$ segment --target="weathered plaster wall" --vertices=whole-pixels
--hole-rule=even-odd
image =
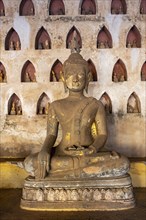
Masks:
[[[1,105],[0,109],[1,119],[1,157],[24,157],[31,152],[38,151],[41,147],[46,134],[46,116],[36,115],[37,102],[41,94],[45,92],[51,101],[65,97],[63,85],[61,82],[50,82],[50,71],[54,62],[58,59],[63,63],[68,57],[70,53],[69,49],[66,49],[66,38],[69,31],[74,25],[80,33],[82,40],[82,49],[81,54],[86,60],[91,59],[95,65],[98,76],[98,81],[89,83],[89,95],[99,99],[104,92],[108,94],[112,102],[113,113],[108,118],[108,123],[109,137],[106,146],[111,149],[115,150],[131,157],[142,157],[146,156],[146,148],[145,150],[146,141],[146,81],[141,81],[140,74],[141,68],[146,59],[145,51],[146,45],[146,15],[140,15],[139,10],[140,0],[127,0],[127,14],[123,15],[111,15],[110,10],[111,0],[96,0],[97,6],[97,15],[79,15],[80,0],[64,0],[66,16],[48,16],[48,0],[33,0],[35,9],[35,16],[19,16],[19,10],[20,0],[4,0],[5,10],[5,16],[0,18],[0,48],[1,52],[0,56],[0,60],[5,67],[7,75],[7,83],[1,83]],[[109,49],[96,49],[97,35],[103,25],[109,30],[112,36],[113,44],[113,48]],[[35,38],[38,31],[42,26],[47,30],[51,40],[52,49],[46,50],[35,50]],[[5,44],[5,38],[8,32],[12,27],[16,30],[20,38],[21,44],[21,50],[17,51],[6,51],[4,46]],[[118,59],[122,60],[126,66],[128,78],[127,81],[116,83],[112,82],[112,73],[114,65]],[[27,59],[32,62],[36,70],[36,78],[37,82],[29,83],[21,83],[21,76],[22,68]],[[134,24],[141,33],[141,48],[126,48],[126,39],[128,32]],[[18,116],[8,115],[8,100],[14,92],[21,99],[23,115]],[[137,94],[141,103],[141,114],[127,114],[127,100],[133,91]]]

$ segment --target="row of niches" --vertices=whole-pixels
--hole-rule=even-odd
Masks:
[[[9,99],[8,104],[8,115],[22,115],[22,106],[21,101],[18,96],[14,93]],[[47,115],[48,113],[49,108],[50,104],[50,100],[46,93],[42,93],[38,100],[36,110],[36,114],[41,115]],[[133,92],[129,97],[127,103],[127,113],[141,113],[141,104],[139,98],[135,92]],[[108,114],[112,114],[112,102],[110,98],[106,92],[103,94],[99,100],[102,102],[105,108],[106,113]]]
[[[108,29],[107,29],[104,24],[97,35],[96,47],[100,49],[104,49],[113,48],[113,43],[112,36]],[[52,48],[51,43],[51,39],[48,33],[44,27],[41,27],[38,32],[35,38],[35,49],[38,50],[45,50],[50,49]],[[129,31],[128,31],[125,44],[126,48],[141,48],[141,42],[142,38],[140,33],[138,29],[134,24]],[[15,28],[11,28],[8,32],[5,39],[5,50],[21,50],[21,43],[20,38],[18,34],[14,29]],[[70,48],[71,40],[74,39],[77,43],[79,46],[79,48],[82,48],[82,39],[80,33],[74,25],[69,31],[66,38],[66,47],[67,49]]]
[[[98,1],[94,0],[80,0],[79,2],[78,13],[82,15],[93,15],[97,13],[98,9],[97,10]],[[48,14],[51,15],[64,15],[66,14],[65,5],[63,0],[52,0],[48,1]],[[31,16],[35,15],[35,1],[31,0],[22,0],[19,6],[19,15],[22,16]],[[126,14],[127,12],[127,7],[126,0],[112,0],[111,3],[111,14]],[[146,0],[141,0],[138,11],[139,11],[140,14],[146,14]],[[4,0],[0,0],[0,16],[5,16],[5,7],[3,1]],[[97,1],[97,5],[96,3]]]
[[[128,76],[126,67],[124,63],[121,59],[118,59],[114,66],[113,65],[112,77],[112,81],[115,82],[123,82],[128,80]],[[21,82],[37,82],[36,77],[36,70],[33,64],[28,59],[23,66],[22,68],[21,75]],[[59,82],[63,81],[62,79],[63,67],[62,63],[57,59],[52,66],[50,73],[50,82]],[[87,62],[88,62],[89,70],[89,79],[91,82],[94,81],[98,81],[98,75],[94,64],[91,59],[88,59]],[[0,63],[0,82],[2,83],[6,83],[7,81],[7,77],[6,70],[1,61]],[[140,75],[141,81],[146,81],[146,61],[142,64]]]

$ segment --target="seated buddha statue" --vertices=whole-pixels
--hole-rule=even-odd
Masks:
[[[99,101],[92,97],[87,97],[86,93],[87,93],[90,77],[88,64],[76,50],[72,50],[74,51],[64,63],[62,77],[65,89],[68,93],[68,97],[52,102],[50,105],[48,113],[48,119],[47,136],[40,152],[29,156],[25,159],[24,164],[25,169],[31,173],[36,179],[53,178],[82,178],[105,177],[115,177],[125,175],[129,168],[129,162],[127,158],[114,152],[106,152],[100,151],[107,139],[107,130],[105,110],[103,104]],[[54,146],[57,138],[59,125],[61,126],[62,132],[62,138],[60,142],[57,146]]]

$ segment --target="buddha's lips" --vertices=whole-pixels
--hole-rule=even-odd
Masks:
[[[74,82],[73,81],[72,86],[80,86],[82,84],[78,82]]]

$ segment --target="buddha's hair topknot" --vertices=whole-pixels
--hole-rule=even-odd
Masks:
[[[89,73],[89,69],[87,61],[84,59],[83,58],[79,53],[72,53],[69,57],[64,63],[63,66],[63,70],[64,74],[66,74],[66,70],[70,64],[75,64],[79,65],[78,64],[83,66],[87,75]]]

